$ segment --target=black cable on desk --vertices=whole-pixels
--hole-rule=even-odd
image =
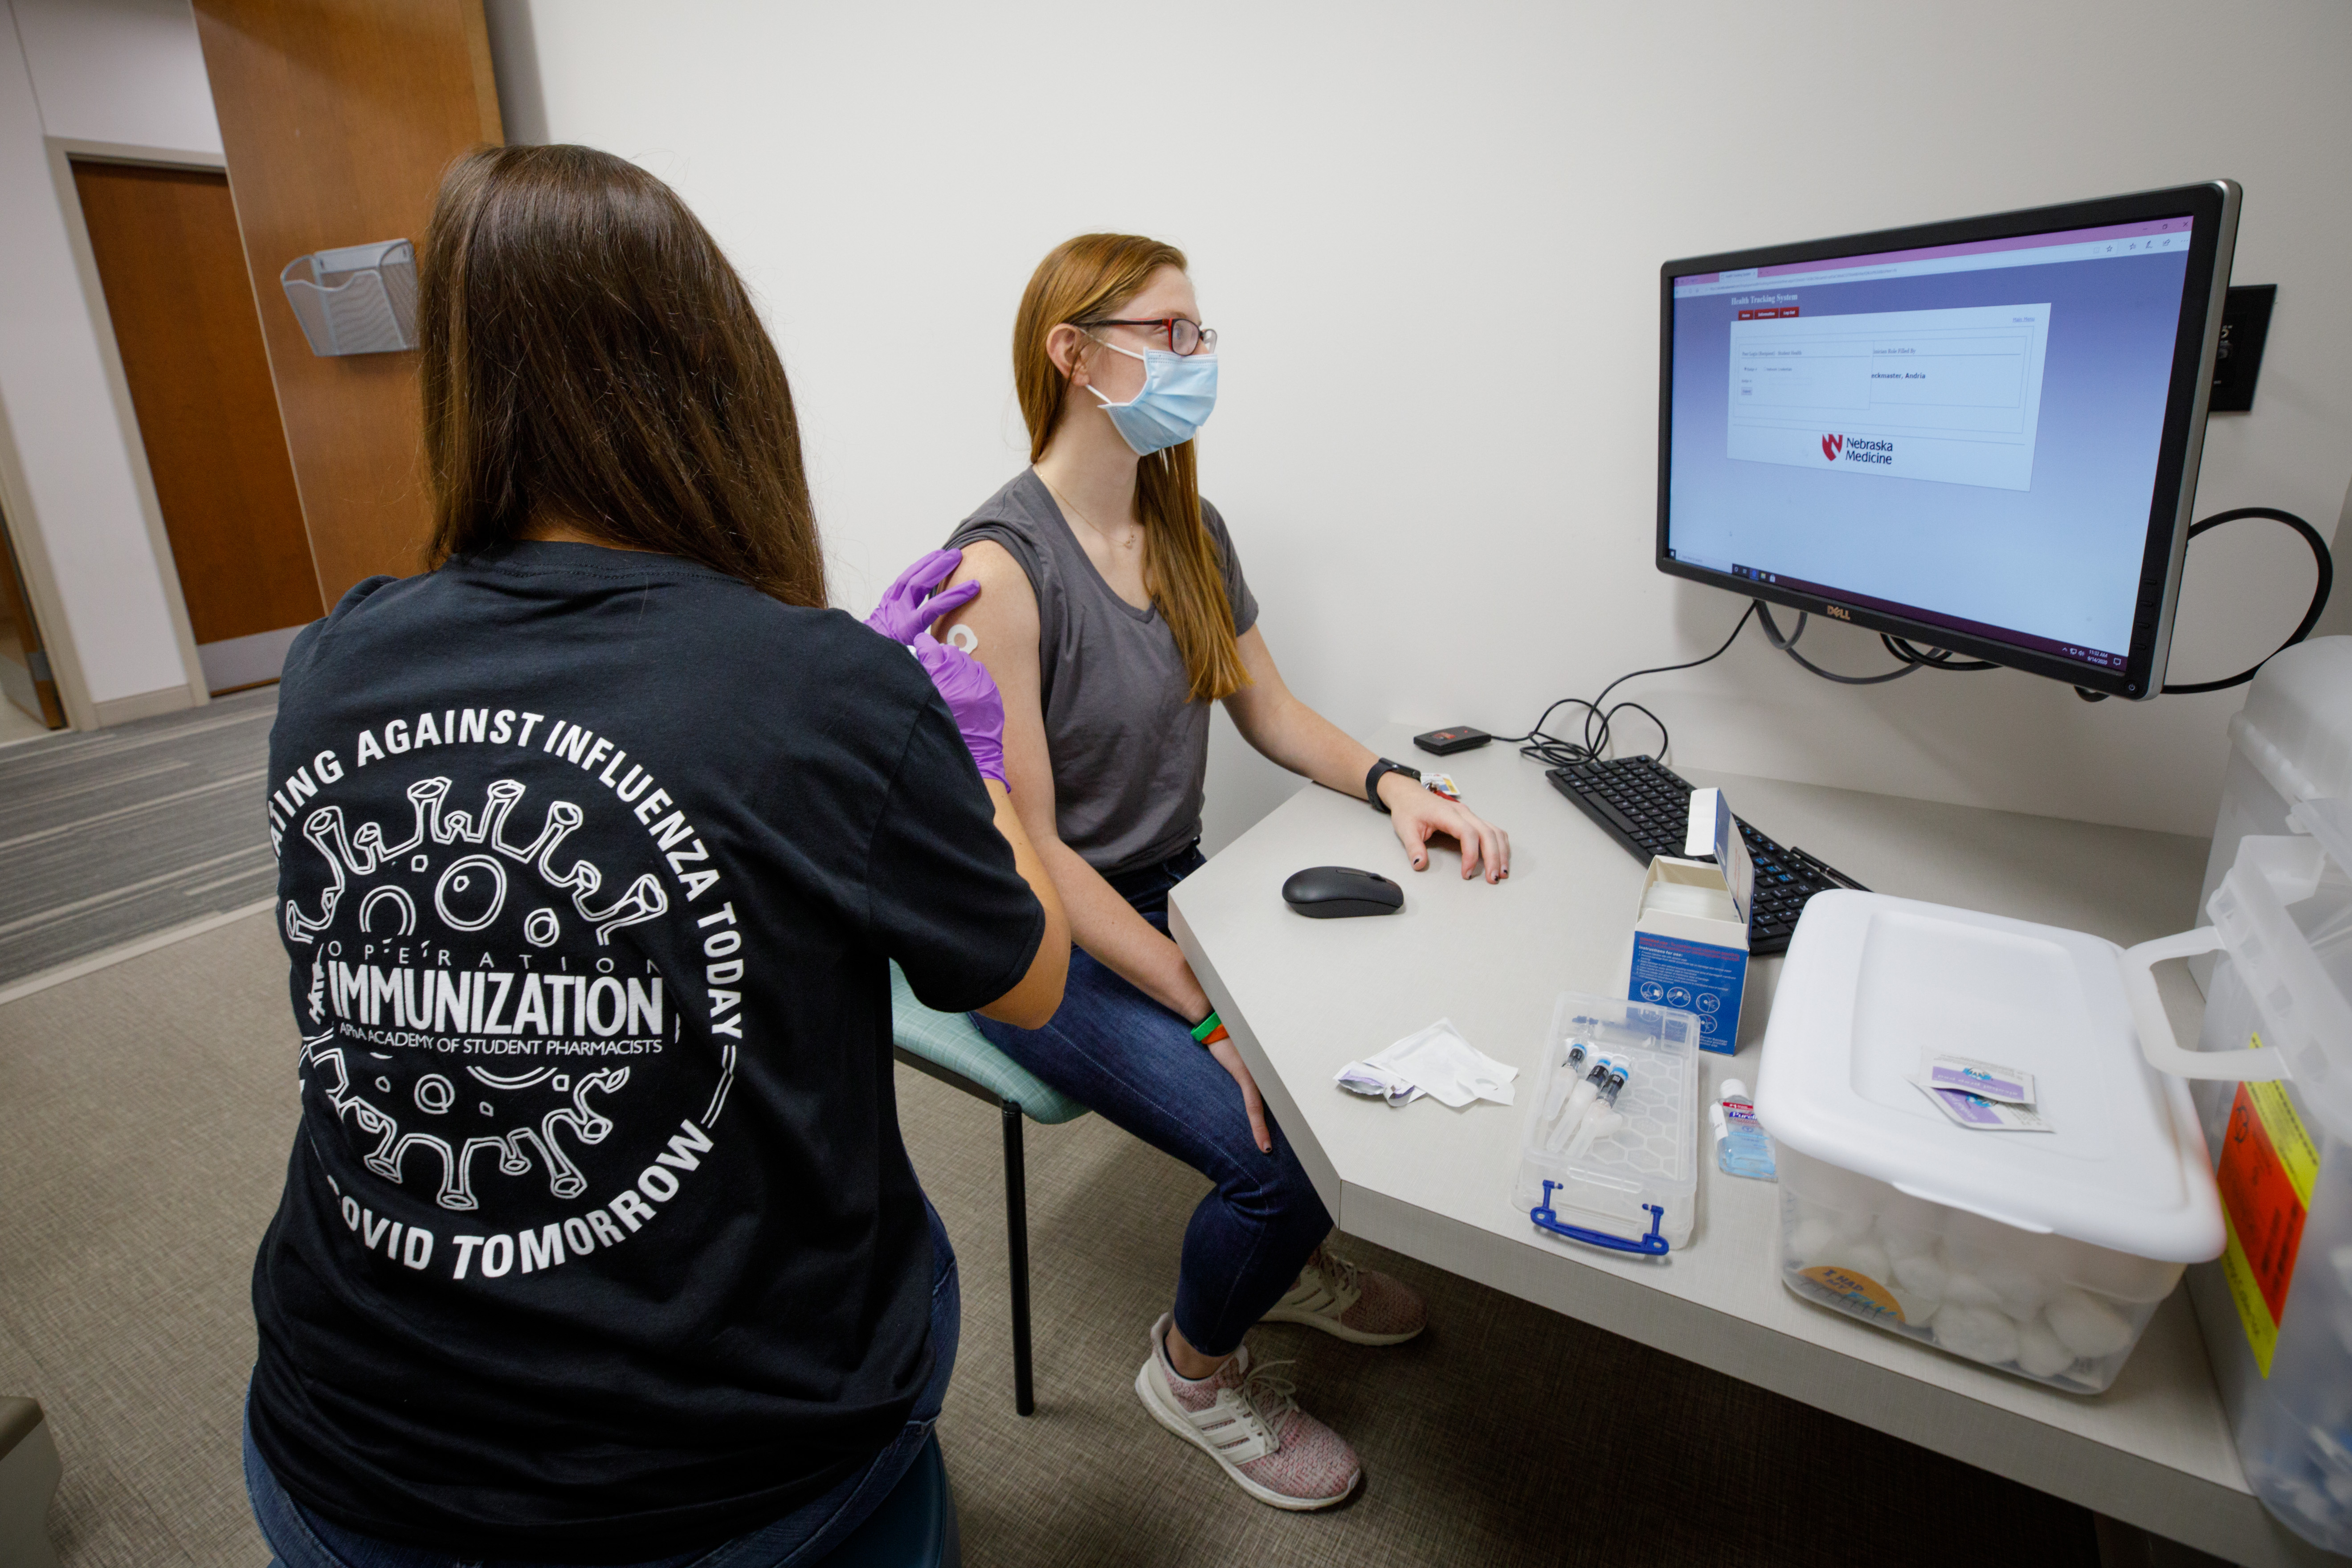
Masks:
[[[1641,676],[1688,669],[1712,661],[1726,653],[1761,603],[1753,600],[1721,645],[1710,654],[1685,663],[1639,670],[1619,677],[1603,689],[1596,700],[1561,699],[1549,705],[1529,732],[1519,737],[1496,737],[1507,743],[1521,743],[1521,754],[1555,767],[1598,759],[1610,742],[1612,722],[1616,713],[1630,709],[1648,718],[1660,731],[1659,757],[1664,755],[1671,740],[1664,723],[1646,706],[1628,700],[1604,710],[1602,705],[1615,687]],[[1576,705],[1585,709],[1581,742],[1547,734],[1543,727],[1559,707]]]

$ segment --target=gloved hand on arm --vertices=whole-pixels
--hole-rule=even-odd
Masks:
[[[1003,707],[996,683],[984,665],[960,648],[940,642],[926,630],[918,630],[908,645],[942,695],[982,776],[1008,788],[1003,749]]]
[[[911,645],[920,634],[940,617],[960,608],[978,595],[982,585],[974,580],[936,595],[932,591],[956,570],[961,560],[961,551],[940,550],[925,554],[907,568],[885,593],[877,607],[866,619],[865,624],[896,642]]]
[[[931,590],[961,563],[961,552],[942,551],[922,558],[899,577],[866,624],[908,647],[940,692],[985,784],[990,780],[997,827],[1012,848],[1016,868],[1045,911],[1045,931],[1027,973],[1013,989],[978,1010],[986,1016],[1024,1029],[1043,1028],[1061,1005],[1069,955],[1068,922],[1051,877],[1030,841],[1010,800],[1003,742],[1004,714],[1002,698],[990,670],[963,649],[940,642],[928,629],[940,617],[977,597],[982,586],[975,581],[933,597]]]
[[[955,571],[962,558],[961,551],[939,550],[920,557],[898,577],[864,624],[910,648],[944,698],[982,775],[1006,785],[1003,750],[1003,707],[993,679],[984,666],[960,648],[941,644],[929,632],[929,626],[978,597],[982,585],[974,580],[937,595],[933,591]]]

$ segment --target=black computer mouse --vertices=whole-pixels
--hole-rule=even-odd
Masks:
[[[1335,866],[1305,868],[1287,879],[1282,889],[1285,900],[1297,912],[1314,918],[1336,918],[1392,914],[1402,908],[1403,900],[1401,886],[1388,879],[1368,871]]]

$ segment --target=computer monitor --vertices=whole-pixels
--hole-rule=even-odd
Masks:
[[[1661,271],[1661,368],[1657,564],[1664,573],[2132,700],[2156,695],[2163,679],[2242,193],[2233,182],[2215,183],[1665,263]]]

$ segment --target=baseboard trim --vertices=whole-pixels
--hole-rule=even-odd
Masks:
[[[0,988],[1,1005],[224,926],[272,910],[277,902],[274,898],[214,915],[92,954]]]
[[[196,705],[195,696],[184,685],[93,703],[97,727],[104,728],[184,710]]]

